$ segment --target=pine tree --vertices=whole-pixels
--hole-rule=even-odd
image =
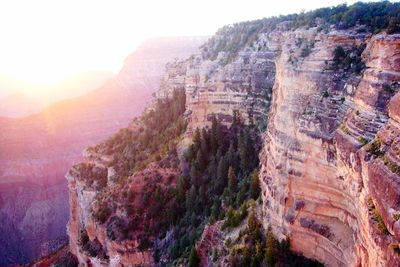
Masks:
[[[199,199],[200,206],[202,209],[206,208],[207,199],[205,189],[205,185],[201,185],[199,189],[198,199]]]
[[[228,183],[230,191],[232,195],[236,193],[237,189],[237,179],[232,167],[230,165],[228,172]]]
[[[188,192],[187,190],[186,203],[186,207],[188,211],[190,211],[194,210],[196,203],[196,189],[194,185],[193,184]]]
[[[203,154],[206,158],[208,156],[210,143],[209,136],[209,135],[205,128],[202,129],[201,138],[201,145],[200,147]]]
[[[218,164],[217,171],[217,193],[220,194],[221,194],[226,186],[227,175],[228,167],[225,157],[221,157],[221,158]]]
[[[229,147],[228,151],[226,155],[227,157],[228,165],[232,166],[236,166],[235,172],[236,170],[237,172],[237,165],[238,165],[236,153],[233,142],[231,143]]]
[[[218,121],[215,116],[213,116],[212,121],[211,131],[210,142],[211,150],[214,155],[218,149],[218,130],[219,124],[218,126]]]
[[[258,171],[254,171],[251,176],[250,193],[250,197],[254,199],[257,199],[259,196],[261,190],[259,182],[259,173]]]
[[[212,204],[211,213],[211,217],[215,219],[218,219],[220,214],[220,205],[218,200],[215,200],[213,206]]]
[[[190,183],[191,185],[198,186],[200,184],[199,179],[200,179],[200,175],[201,175],[197,168],[196,164],[192,164],[191,168],[190,169]]]
[[[177,198],[178,202],[180,202],[184,201],[185,197],[186,187],[186,182],[184,177],[182,176],[181,175],[178,179],[177,188]]]
[[[212,157],[209,163],[207,170],[207,174],[208,178],[212,180],[212,181],[216,179],[217,175],[217,162],[215,158],[216,157]]]
[[[196,152],[200,149],[201,145],[201,136],[199,128],[196,128],[193,139],[193,147],[195,152],[198,153]]]
[[[246,143],[246,141],[243,133],[241,134],[240,134],[238,142],[238,147],[240,158],[240,166],[242,170],[243,173],[245,173],[248,167],[249,163],[249,158]]]
[[[252,211],[254,210],[250,211],[248,218],[248,228],[250,232],[254,232],[256,230],[258,222],[254,211]]]
[[[241,120],[240,115],[238,110],[234,110],[233,113],[233,119],[232,126],[234,127],[240,124],[241,122]]]
[[[200,260],[199,258],[196,250],[193,246],[190,252],[189,259],[189,267],[195,267],[199,266]]]
[[[202,150],[198,150],[196,157],[196,159],[195,164],[199,171],[204,172],[205,169],[207,164],[207,160],[205,155],[203,151]]]
[[[278,253],[278,247],[279,243],[278,242],[273,235],[273,234],[270,228],[269,228],[267,233],[266,242],[266,248],[264,262],[269,266],[274,266],[275,263],[277,259]]]

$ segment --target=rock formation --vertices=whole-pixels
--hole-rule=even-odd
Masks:
[[[329,266],[400,266],[400,202],[400,35],[387,33],[371,34],[359,25],[345,29],[320,23],[307,27],[292,27],[288,20],[265,30],[251,33],[239,49],[225,40],[233,40],[237,37],[218,34],[203,47],[202,54],[169,63],[159,90],[156,95],[159,100],[171,95],[174,89],[185,89],[186,105],[185,117],[188,123],[185,135],[189,141],[196,128],[209,128],[214,116],[229,126],[237,115],[249,124],[256,123],[263,132],[263,146],[260,158],[261,207],[259,216],[266,230],[269,226],[280,241],[289,237],[292,250],[309,258],[315,259]],[[88,261],[97,266],[119,264],[136,264],[153,265],[150,249],[140,250],[136,239],[130,240],[133,244],[109,242],[105,236],[103,226],[94,224],[88,207],[96,202],[97,191],[86,190],[78,183],[81,172],[68,175],[71,204],[71,219],[69,225],[71,249],[82,264]],[[207,266],[212,265],[209,255],[212,246],[224,246],[220,230],[221,222],[207,226],[197,247],[201,263]],[[102,252],[112,258],[102,263],[98,256],[82,253],[83,247],[78,244],[80,226],[86,229],[89,242],[101,244]],[[236,53],[221,49],[223,43]],[[179,144],[183,151],[187,143],[183,141]]]
[[[395,109],[397,96],[390,98],[398,91],[400,75],[400,36],[383,34],[368,36],[347,31],[335,31],[324,35],[311,29],[279,33],[281,54],[276,60],[276,80],[273,91],[273,102],[268,130],[265,136],[265,145],[261,157],[262,161],[261,182],[265,226],[271,225],[274,233],[281,237],[290,237],[292,248],[308,257],[315,258],[329,266],[395,266],[399,265],[397,222],[399,188],[398,184],[399,174],[397,170],[399,155],[396,151],[399,123]],[[333,50],[339,46],[349,49],[363,45],[367,45],[362,55],[366,68],[362,74],[351,74],[333,70],[328,67],[332,62]],[[300,39],[304,42],[312,42],[313,46],[309,55],[293,63],[289,62],[291,56],[300,51],[295,42]],[[375,142],[379,143],[378,153],[383,155],[378,158],[366,143]]]

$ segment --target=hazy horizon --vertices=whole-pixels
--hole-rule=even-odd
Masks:
[[[301,1],[294,2],[285,0],[272,4],[256,0],[241,2],[221,1],[216,2],[206,1],[199,3],[188,1],[150,1],[140,4],[129,1],[106,1],[102,2],[92,1],[73,1],[57,2],[44,0],[35,2],[13,1],[1,2],[0,7],[0,29],[2,33],[3,41],[0,47],[0,78],[7,77],[28,84],[49,86],[59,83],[71,77],[94,71],[118,72],[127,56],[131,53],[145,40],[152,37],[175,36],[206,36],[214,34],[220,27],[237,22],[293,13],[346,3],[351,4],[357,1],[333,0]],[[35,86],[28,86],[24,93],[34,90]]]

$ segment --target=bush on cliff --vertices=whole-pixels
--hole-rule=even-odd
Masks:
[[[332,69],[338,71],[336,70],[341,70],[346,72],[346,74],[350,73],[354,73],[358,74],[366,67],[362,59],[361,55],[365,48],[365,45],[362,45],[358,47],[355,46],[347,50],[345,50],[342,46],[338,46],[334,49],[333,54],[333,60]]]

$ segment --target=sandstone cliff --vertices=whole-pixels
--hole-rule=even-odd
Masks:
[[[271,228],[273,234],[280,240],[289,239],[291,250],[307,257],[318,260],[328,266],[396,266],[400,264],[399,248],[400,236],[399,182],[400,174],[399,134],[400,124],[400,35],[383,32],[373,34],[362,26],[337,27],[318,20],[308,27],[293,26],[293,22],[272,20],[274,26],[254,23],[236,25],[221,31],[203,46],[202,53],[183,60],[169,62],[156,99],[164,99],[171,96],[175,88],[186,92],[186,108],[184,116],[188,124],[184,136],[177,145],[181,162],[180,169],[173,168],[174,176],[188,172],[186,158],[181,155],[192,138],[196,138],[195,128],[213,129],[213,121],[215,117],[227,126],[235,124],[238,115],[246,124],[258,126],[263,138],[260,159],[261,206],[257,213],[265,229]],[[97,266],[118,264],[155,265],[161,250],[161,261],[169,263],[162,246],[175,242],[172,233],[176,225],[170,225],[163,238],[150,237],[151,245],[144,249],[139,245],[141,237],[133,234],[140,226],[130,228],[131,239],[115,242],[105,237],[104,224],[114,225],[108,218],[102,223],[94,223],[91,210],[108,189],[87,190],[79,183],[82,171],[68,175],[71,206],[71,219],[69,225],[71,250],[83,265],[88,261]],[[213,248],[223,254],[218,263],[229,265],[228,255],[238,252],[227,245],[228,238],[240,238],[240,232],[247,226],[241,221],[230,233],[223,232],[221,225],[228,220],[224,216],[225,222],[208,223],[197,242],[197,251],[202,265],[211,266],[216,262],[211,256]],[[99,254],[89,254],[79,242],[79,232],[82,226],[87,233],[87,242],[101,248]],[[129,173],[128,184],[134,181],[142,191],[144,179],[139,172]],[[167,182],[162,178],[159,186],[176,186],[176,179]],[[153,166],[148,162],[142,166],[149,172]],[[185,218],[196,224],[197,217]],[[116,208],[116,214],[129,217]],[[100,157],[110,156],[110,153],[100,153]],[[115,174],[109,167],[107,175]],[[221,212],[228,209],[222,205]],[[92,162],[90,156],[85,163]],[[164,172],[165,168],[156,167]]]
[[[398,169],[399,155],[396,151],[398,130],[397,106],[396,102],[400,75],[400,36],[382,34],[371,36],[348,31],[336,31],[324,34],[311,29],[277,33],[280,40],[280,56],[276,58],[276,80],[273,91],[273,102],[269,127],[264,140],[265,146],[261,155],[262,165],[261,174],[264,224],[272,226],[274,233],[281,237],[290,237],[292,248],[308,257],[315,258],[329,266],[395,266],[399,265],[397,222],[399,187],[399,174]],[[362,57],[366,65],[365,71],[359,74],[331,69],[333,50],[340,45],[348,50],[366,44]],[[291,64],[290,57],[299,52],[295,42],[300,39],[314,44],[310,54]],[[371,150],[369,142],[379,142],[378,152]]]

